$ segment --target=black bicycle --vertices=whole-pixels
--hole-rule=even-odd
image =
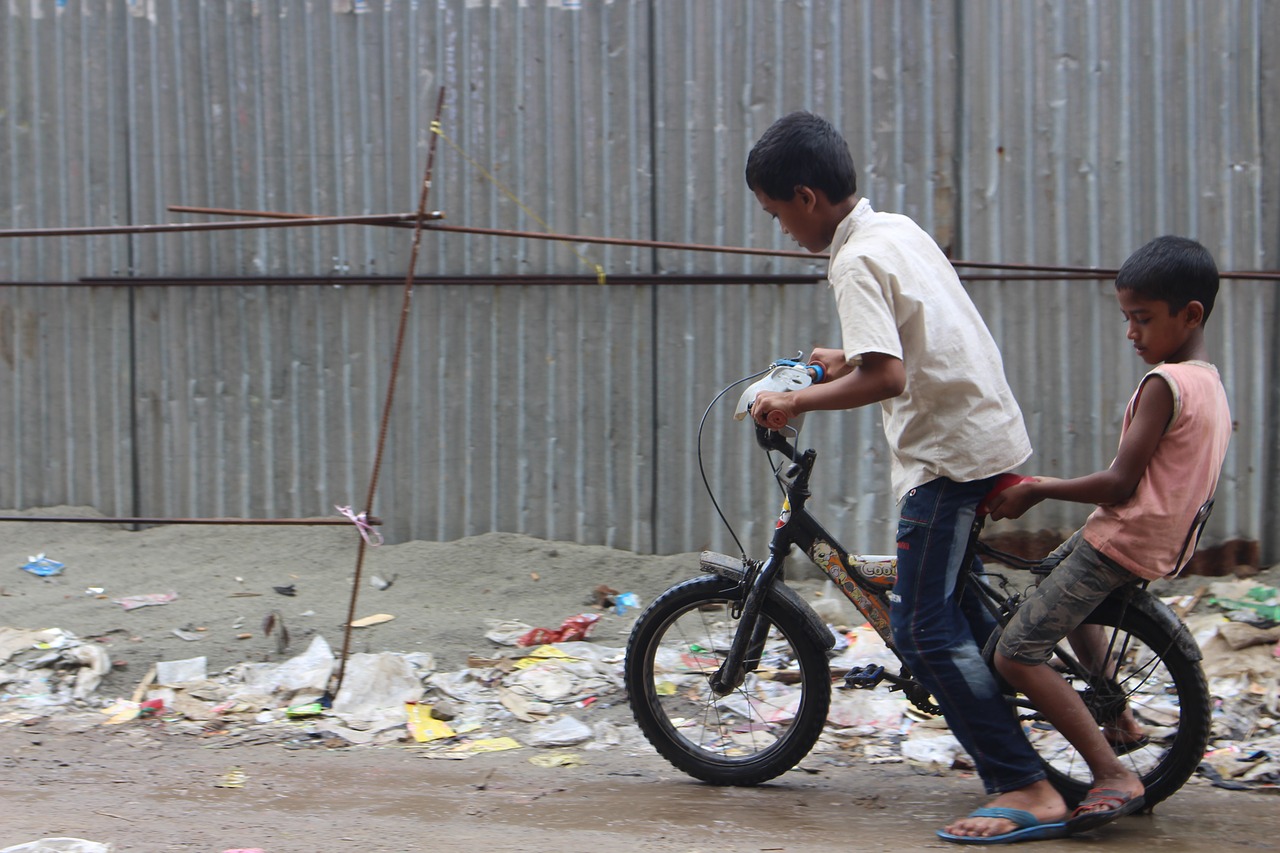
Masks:
[[[782,432],[799,433],[790,427],[771,429],[755,425],[756,442],[766,451],[785,500],[764,561],[709,552],[700,555],[703,575],[675,585],[653,601],[635,623],[626,649],[625,680],[633,713],[647,739],[676,769],[716,785],[756,785],[794,768],[812,749],[825,726],[834,681],[845,689],[871,689],[881,685],[901,691],[917,710],[933,716],[941,712],[904,663],[896,674],[877,664],[834,673],[828,663],[835,635],[785,579],[784,564],[794,545],[831,579],[892,650],[888,595],[896,578],[893,557],[852,557],[806,509],[817,453],[811,449],[799,451]],[[1051,661],[1075,687],[1116,750],[1143,781],[1148,809],[1176,792],[1199,766],[1210,735],[1210,698],[1197,643],[1174,612],[1138,582],[1113,592],[1084,623],[1094,638],[1094,653],[1080,654],[1064,641]],[[970,534],[965,566],[982,556],[982,568],[968,571],[965,578],[1000,625],[1005,625],[1042,569],[1042,563],[999,551],[978,539],[986,518],[981,509]],[[1073,805],[1085,795],[1092,781],[1087,764],[1024,696],[1008,694],[1053,783]],[[759,389],[801,388],[811,379],[803,364],[780,360],[743,394],[739,417]],[[1129,710],[1145,732],[1136,740],[1114,725]],[[1208,503],[1188,539],[1192,551],[1208,512]],[[987,645],[988,661],[994,650],[995,636]]]

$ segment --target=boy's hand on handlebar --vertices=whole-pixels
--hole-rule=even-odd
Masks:
[[[750,408],[750,413],[754,421],[761,426],[771,429],[779,429],[799,414],[795,409],[793,393],[763,391],[758,393]]]
[[[815,348],[811,353],[808,359],[809,363],[816,362],[822,366],[827,381],[837,378],[850,372],[850,368],[848,364],[843,350],[835,348]]]
[[[1006,518],[1016,519],[1020,517],[1028,510],[1043,500],[1042,483],[1052,478],[1036,477],[1029,481],[1012,486],[998,493],[989,501],[990,519],[995,520]]]

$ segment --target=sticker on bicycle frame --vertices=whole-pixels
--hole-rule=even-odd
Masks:
[[[850,565],[860,576],[873,584],[881,587],[892,588],[896,581],[896,557],[853,555],[850,558]]]
[[[791,508],[789,503],[789,499],[784,499],[782,510],[776,523],[776,529],[780,529],[786,525],[789,521],[791,516]]]
[[[832,581],[836,583],[881,636],[887,638],[891,636],[887,611],[881,602],[870,596],[850,577],[838,551],[830,543],[820,540],[814,540],[809,553],[811,559]]]

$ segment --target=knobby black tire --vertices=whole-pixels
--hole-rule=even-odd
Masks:
[[[1143,780],[1147,810],[1171,796],[1193,775],[1201,761],[1211,733],[1211,700],[1203,668],[1176,641],[1170,628],[1113,596],[1097,608],[1084,624],[1104,626],[1110,638],[1117,627],[1120,637],[1132,637],[1128,660],[1122,661],[1116,682],[1134,713],[1149,732],[1149,744],[1121,755],[1120,760]],[[1082,758],[1059,737],[1038,730],[1034,722],[1029,737],[1044,762],[1050,780],[1073,806],[1078,802],[1092,785],[1089,771]],[[1081,691],[1084,685],[1074,684]]]
[[[812,750],[825,724],[831,697],[831,678],[825,651],[806,630],[803,615],[782,600],[768,599],[762,613],[771,626],[760,667],[726,698],[715,697],[707,683],[708,676],[716,670],[737,621],[731,617],[732,606],[741,600],[742,591],[735,582],[709,575],[683,582],[660,595],[637,620],[628,643],[624,675],[633,715],[646,738],[674,767],[696,778],[716,785],[751,786],[773,779],[797,765]]]

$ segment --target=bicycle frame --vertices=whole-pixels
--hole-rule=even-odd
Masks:
[[[741,582],[749,588],[738,614],[740,629],[735,633],[722,665],[710,681],[712,689],[723,696],[740,686],[758,658],[768,628],[758,619],[764,601],[774,584],[785,579],[785,559],[793,547],[799,547],[820,570],[839,588],[896,656],[897,652],[891,633],[889,596],[896,578],[895,558],[854,557],[808,512],[809,482],[817,452],[811,449],[801,453],[779,432],[755,425],[757,442],[764,450],[782,452],[791,462],[774,473],[784,491],[784,502],[769,547],[769,557],[761,564],[746,562],[747,571]],[[961,583],[973,583],[981,601],[1000,625],[1006,623],[1018,600],[995,586],[989,576],[965,571]],[[986,517],[978,513],[973,520],[963,564],[970,567],[977,556],[988,555],[1016,568],[1031,569],[1039,564],[1039,560],[1028,560],[995,549],[978,540]],[[884,679],[897,688],[912,691],[923,689],[910,675],[904,662],[901,676],[880,670],[866,676],[870,686]],[[1067,665],[1084,675],[1088,672],[1063,651]]]
[[[895,578],[878,568],[860,574],[854,566],[880,566],[884,563],[855,563],[838,541],[808,512],[809,482],[817,452],[811,449],[800,453],[779,433],[756,425],[757,441],[764,449],[784,453],[791,461],[791,466],[775,474],[785,493],[785,500],[769,546],[769,556],[763,564],[747,563],[748,571],[743,581],[749,588],[737,617],[744,628],[736,632],[723,664],[711,681],[712,689],[723,696],[739,686],[750,669],[748,663],[759,658],[758,649],[763,643],[764,628],[758,620],[762,604],[773,584],[785,578],[785,558],[796,545],[839,587],[890,648],[894,648],[890,631],[888,594]],[[903,687],[909,680],[886,674],[885,678]]]

